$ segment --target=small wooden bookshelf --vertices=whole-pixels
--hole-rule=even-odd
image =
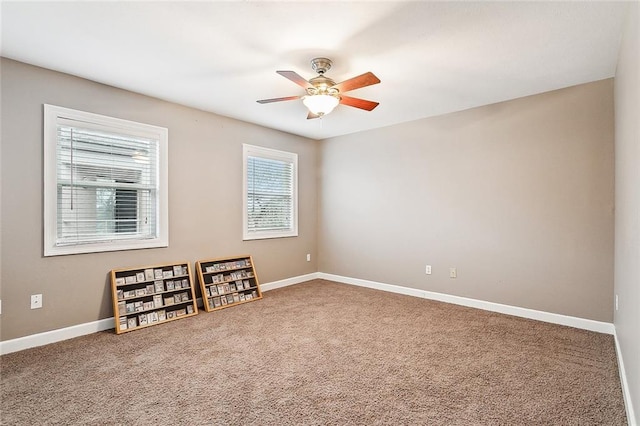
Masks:
[[[263,298],[261,292],[252,257],[248,255],[196,261],[196,267],[202,293],[203,304],[207,312],[221,309]]]
[[[118,334],[195,315],[198,313],[194,286],[189,262],[180,262],[132,268],[117,269],[111,270],[111,280],[116,332]]]

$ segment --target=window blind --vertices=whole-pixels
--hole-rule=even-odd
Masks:
[[[56,168],[57,172],[57,246],[71,245],[119,240],[156,238],[158,234],[156,219],[158,183],[158,140],[107,131],[71,120],[60,119],[57,126]]]
[[[294,166],[292,162],[251,156],[247,156],[247,232],[269,231],[293,230],[294,204]]]

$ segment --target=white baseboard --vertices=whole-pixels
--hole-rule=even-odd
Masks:
[[[260,286],[262,291],[267,291],[300,283],[314,279],[323,279],[396,293],[435,300],[465,306],[527,318],[610,334],[614,334],[615,329],[613,324],[528,309],[439,293],[382,283],[318,272],[266,283]],[[0,342],[0,354],[5,354],[85,335],[114,328],[114,317],[36,334]]]
[[[14,339],[0,342],[0,355],[2,355],[26,349],[44,345],[61,341],[114,328],[115,326],[114,317],[108,318],[55,330],[35,334]]]
[[[422,290],[399,286],[359,279],[324,273],[319,273],[319,278],[327,280],[364,287],[400,294],[423,298],[424,296],[424,291]]]
[[[625,405],[627,417],[627,422],[629,426],[637,426],[637,424],[634,411],[629,387],[626,374],[622,353],[616,333],[614,333],[615,344],[617,356],[619,373]]]
[[[620,376],[629,426],[637,425],[631,399],[622,356],[614,325],[609,323],[551,313],[457,296],[388,284],[324,273],[318,272],[261,284],[262,291],[268,291],[316,279],[322,279],[396,293],[496,312],[521,317],[614,335]],[[0,341],[0,355],[44,345],[114,328],[114,317],[22,337],[6,341]]]
[[[285,279],[264,284],[260,284],[261,291],[268,291],[283,287],[301,283],[315,279],[318,279],[320,274],[316,272],[317,273],[312,273]]]
[[[35,334],[14,339],[0,342],[0,355],[40,346],[65,340],[101,331],[112,329],[115,327],[114,317],[111,317],[100,320]],[[259,285],[262,291],[267,291],[282,287],[300,283],[318,278],[318,273],[312,273]],[[199,307],[202,307],[202,299],[198,298],[197,302]]]
[[[615,328],[613,324],[609,323],[551,313],[524,308],[457,296],[417,289],[336,275],[323,273],[319,273],[317,278],[348,284],[423,298],[496,312],[531,319],[592,331],[609,334],[614,334]]]

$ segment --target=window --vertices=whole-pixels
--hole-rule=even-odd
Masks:
[[[49,105],[44,105],[44,254],[47,256],[168,246],[168,211],[167,182],[168,176],[167,155],[168,133],[167,129]]]
[[[297,189],[297,154],[280,151],[244,144],[243,149],[244,178],[243,193],[243,239],[247,240],[298,236]]]

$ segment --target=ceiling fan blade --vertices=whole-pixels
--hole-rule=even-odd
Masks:
[[[380,81],[372,72],[369,72],[342,82],[335,85],[333,88],[337,89],[342,93],[346,92],[371,85],[380,83]]]
[[[275,102],[293,100],[299,99],[302,97],[298,96],[292,96],[288,97],[277,98],[258,100],[257,102],[262,104]]]
[[[277,73],[306,89],[309,88],[313,88],[313,86],[306,80],[294,71],[276,71]]]
[[[341,104],[361,109],[365,110],[370,111],[377,107],[379,103],[358,98],[348,97],[350,96],[341,95],[340,98],[341,98],[340,103]]]
[[[312,119],[319,118],[320,116],[311,112],[309,112],[307,118],[308,119]]]

